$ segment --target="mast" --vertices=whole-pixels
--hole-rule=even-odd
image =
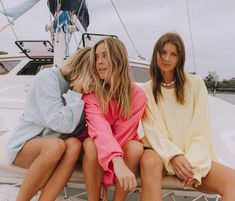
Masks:
[[[48,3],[51,12],[54,17],[53,22],[49,29],[51,31],[53,47],[54,47],[54,66],[60,66],[63,62],[69,55],[69,45],[72,35],[77,31],[79,32],[81,37],[83,33],[86,33],[89,22],[89,16],[85,0],[60,0],[62,1],[54,0],[49,0]]]

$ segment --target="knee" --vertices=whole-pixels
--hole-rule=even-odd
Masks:
[[[155,151],[151,150],[146,150],[142,156],[140,160],[140,164],[141,172],[146,173],[152,174],[154,172],[160,172],[162,175],[163,167],[163,163],[160,157]]]
[[[142,143],[139,143],[141,142],[134,140],[132,140],[128,142],[124,145],[123,145],[122,149],[124,153],[126,159],[127,158],[131,160],[136,159],[138,159],[138,161],[139,161],[143,153],[143,147]]]
[[[68,159],[72,162],[76,162],[79,156],[81,149],[81,143],[77,138],[71,137],[72,138],[68,138],[65,142],[66,142],[66,152],[65,154]]]
[[[84,156],[84,160],[90,162],[98,162],[98,158],[97,151],[94,141],[90,138],[86,138],[86,139],[83,143]]]
[[[43,156],[45,160],[51,162],[51,163],[55,163],[59,161],[63,155],[66,149],[66,145],[64,141],[60,139],[54,138],[56,139],[52,139],[49,144],[45,146],[42,150],[42,151],[41,155]]]

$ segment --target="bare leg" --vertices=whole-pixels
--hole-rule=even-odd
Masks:
[[[100,199],[100,193],[103,176],[103,171],[101,167],[98,162],[98,159],[96,147],[94,143],[91,138],[87,138],[83,143],[84,154],[83,163],[83,171],[85,178],[86,189],[87,191],[88,197],[88,201],[99,201]]]
[[[154,150],[150,149],[146,149],[143,154],[140,161],[141,177],[141,201],[162,201],[162,194],[161,190],[162,186],[162,181],[163,163],[160,157]]]
[[[132,140],[123,145],[122,149],[124,153],[124,158],[123,158],[128,168],[129,168],[136,176],[138,171],[140,159],[143,153],[143,145],[139,142],[135,140]],[[123,201],[127,195],[128,193],[128,191],[124,191],[120,186],[118,181],[116,178],[116,184],[114,196],[114,201]]]
[[[33,196],[44,186],[50,177],[56,166],[58,162],[61,158],[66,148],[66,145],[63,140],[55,138],[42,138],[38,137],[40,138],[35,138],[27,142],[17,156],[14,164],[24,168],[28,168],[28,170],[20,189],[19,193],[17,197],[17,201],[30,201]]]
[[[222,201],[234,201],[235,197],[235,170],[216,162],[212,162],[211,169],[207,176],[206,177],[202,179],[202,185],[197,188],[197,190],[198,190],[205,193],[214,193],[218,194],[222,197]]]
[[[79,155],[81,150],[81,142],[77,139],[72,137],[65,140],[66,146],[66,150],[62,158],[58,164],[52,175],[49,180],[44,187],[40,196],[39,201],[54,201],[60,192],[66,184],[70,178],[74,170]]]

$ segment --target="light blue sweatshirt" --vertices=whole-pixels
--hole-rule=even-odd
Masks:
[[[19,117],[19,123],[14,130],[9,140],[8,145],[9,161],[11,164],[15,160],[16,156],[26,142],[31,139],[39,135],[46,135],[62,133],[71,133],[75,129],[78,124],[83,110],[84,104],[82,99],[82,94],[69,90],[69,83],[65,80],[61,74],[59,68],[53,67],[40,71],[36,76],[33,85],[29,94],[26,100],[25,106],[23,114]]]

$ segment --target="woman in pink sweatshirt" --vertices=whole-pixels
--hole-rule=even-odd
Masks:
[[[137,131],[140,120],[145,108],[146,102],[146,97],[143,91],[136,85],[131,82],[129,67],[129,63],[126,49],[124,45],[120,40],[113,38],[106,38],[96,43],[93,49],[93,66],[91,74],[94,76],[95,84],[95,93],[84,95],[83,97],[85,104],[84,108],[85,116],[88,126],[88,131],[89,137],[84,142],[84,153],[83,168],[88,196],[88,201],[98,201],[100,198],[105,199],[100,192],[102,181],[105,186],[115,185],[114,200],[124,200],[128,192],[134,190],[137,185],[135,174],[137,173],[140,158],[143,152],[143,147],[139,140]]]

